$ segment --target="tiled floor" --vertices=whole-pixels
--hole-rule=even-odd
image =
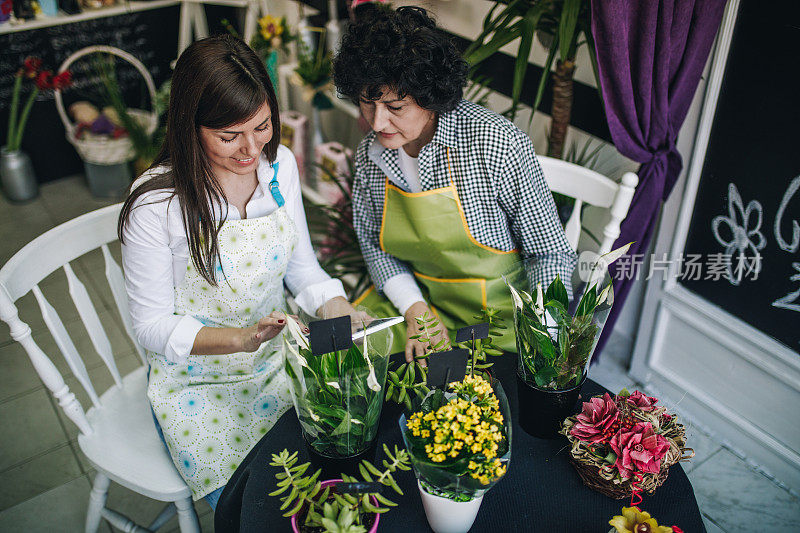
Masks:
[[[21,347],[11,340],[6,325],[0,325],[0,507],[0,532],[82,531],[93,471],[77,447],[77,431],[42,384]],[[774,527],[784,531],[800,531],[800,500],[752,468],[743,460],[690,425],[689,438],[697,457],[683,467],[690,475],[709,533],[765,531]],[[25,205],[10,205],[0,195],[0,265],[34,237],[62,222],[112,202],[92,198],[81,178],[71,178],[45,185],[39,198]],[[126,337],[104,279],[102,260],[97,253],[72,263],[76,274],[86,286],[108,331],[121,373],[126,374],[139,363],[133,347]],[[592,368],[590,376],[611,390],[638,387],[624,371],[620,362],[630,350],[630,340],[617,336],[608,344],[603,361]],[[41,284],[42,291],[70,329],[76,326],[81,335],[73,337],[81,353],[93,353],[67,292],[64,275],[56,273]],[[162,510],[159,504],[113,484],[108,499],[108,505],[142,524],[148,524]],[[32,297],[28,294],[18,302],[20,317],[30,325],[37,343],[48,353],[55,353],[55,344],[48,334]],[[86,367],[100,391],[112,381],[100,358],[87,356]],[[59,357],[53,359],[70,387],[86,406],[86,398],[63,359]],[[207,504],[201,501],[195,505],[204,531],[213,531],[213,514]],[[174,518],[162,531],[177,531],[177,522]],[[104,523],[100,530],[109,532],[113,529]]]

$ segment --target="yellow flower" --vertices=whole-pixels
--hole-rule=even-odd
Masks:
[[[270,15],[266,15],[258,20],[261,36],[267,41],[271,41],[273,38],[281,36],[284,31],[282,19]]]
[[[649,513],[641,511],[635,507],[624,507],[622,510],[622,516],[615,516],[608,523],[615,528],[617,533],[672,533],[672,528],[665,526],[659,526],[656,520],[651,517]]]

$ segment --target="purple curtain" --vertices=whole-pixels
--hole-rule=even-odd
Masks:
[[[675,145],[677,135],[691,103],[723,14],[726,0],[591,0],[592,30],[596,45],[599,74],[606,115],[614,145],[624,155],[640,163],[639,182],[627,217],[621,225],[621,235],[613,248],[635,241],[629,252],[630,256],[646,253],[662,202],[668,198],[683,165]],[[615,303],[595,352],[595,362],[611,332],[633,282],[627,274],[624,279],[614,281]]]

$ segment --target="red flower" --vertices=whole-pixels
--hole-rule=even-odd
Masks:
[[[601,398],[591,398],[589,402],[584,402],[582,412],[576,416],[577,421],[569,433],[583,441],[595,443],[608,441],[618,428],[619,411],[611,396],[607,393]]]
[[[655,407],[658,400],[656,398],[647,396],[640,391],[636,391],[625,399],[625,401],[630,404],[643,411],[652,411]]]
[[[71,86],[72,84],[71,71],[66,70],[53,77],[52,82],[52,88],[56,90],[60,90]]]
[[[37,78],[39,72],[42,67],[42,59],[35,57],[29,57],[24,60],[23,66],[25,73],[26,77],[32,79]]]
[[[629,479],[636,470],[646,473],[658,473],[661,468],[661,461],[669,448],[669,442],[662,436],[655,433],[650,423],[637,423],[630,432],[620,431],[611,439],[610,445],[617,456],[615,465],[623,479]]]
[[[45,90],[53,88],[53,79],[52,72],[48,70],[44,70],[39,72],[35,80],[35,83],[39,90]]]

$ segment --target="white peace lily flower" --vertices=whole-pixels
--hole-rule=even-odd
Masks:
[[[608,305],[612,307],[614,299],[613,286],[610,282],[601,292],[597,300],[598,305],[604,303],[602,302],[607,301]]]
[[[338,390],[340,390],[340,386],[339,386],[338,382],[332,381],[330,382],[326,382],[326,384]]]
[[[515,308],[520,309],[523,307],[523,302],[521,297],[517,290],[512,286],[504,276],[502,276],[504,281],[510,290]]]
[[[286,326],[290,334],[300,348],[308,349],[309,347],[308,341],[303,334],[298,323],[291,317],[287,315],[284,315],[287,325]],[[304,367],[309,368],[306,360],[288,341],[286,344],[289,350],[300,363]]]
[[[363,355],[368,366],[369,370],[367,381],[369,388],[374,391],[378,391],[381,390],[381,387],[377,380],[375,373],[374,368],[368,356],[368,337],[366,334],[364,337],[364,346]]]
[[[537,316],[541,321],[545,311],[544,306],[544,296],[541,283],[537,283],[537,289],[536,302],[534,310]]]
[[[592,269],[587,285],[588,289],[601,282],[604,277],[609,265],[621,257],[626,254],[633,242],[631,242],[598,258]]]

